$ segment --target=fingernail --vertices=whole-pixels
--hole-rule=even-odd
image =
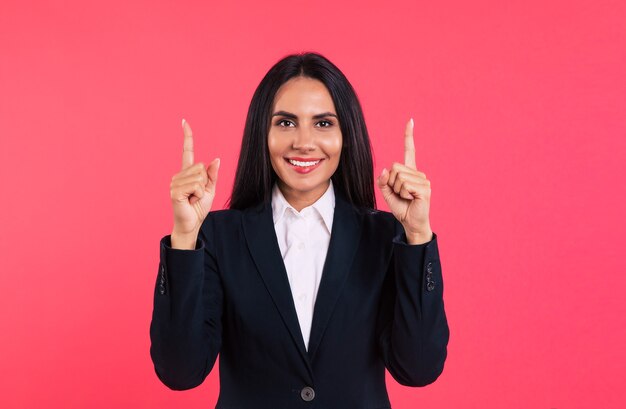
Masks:
[[[183,117],[182,122],[182,126],[183,128],[185,124],[185,120]]]
[[[411,126],[414,126],[414,123],[413,118],[410,118],[410,122]]]

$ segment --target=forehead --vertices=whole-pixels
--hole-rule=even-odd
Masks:
[[[284,110],[293,113],[299,113],[303,115],[329,111],[334,113],[335,109],[332,98],[327,88],[321,81],[306,77],[294,77],[282,85],[279,89],[274,99],[274,111]]]

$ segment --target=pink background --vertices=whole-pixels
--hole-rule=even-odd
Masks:
[[[212,408],[219,390],[217,369],[198,389],[173,393],[158,381],[149,358],[149,328],[160,238],[172,231],[169,179],[179,170],[182,146],[181,117],[189,120],[196,136],[196,160],[223,159],[215,207],[222,207],[230,194],[246,111],[254,89],[270,66],[289,52],[318,50],[338,65],[351,80],[361,99],[375,149],[375,171],[402,159],[404,123],[415,117],[417,163],[432,182],[431,225],[439,236],[451,337],[445,371],[435,383],[425,388],[403,388],[387,375],[393,408],[617,408],[624,404],[625,330],[624,192],[626,117],[625,113],[626,9],[624,1],[484,1],[284,2],[71,1],[57,2],[2,0],[0,7],[0,161],[1,188],[0,237],[0,408]]]

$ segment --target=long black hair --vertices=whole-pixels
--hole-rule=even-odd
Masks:
[[[318,53],[307,52],[286,56],[275,64],[267,73],[258,86],[252,98],[247,115],[232,195],[229,201],[231,209],[245,209],[270,199],[272,187],[277,178],[271,164],[267,139],[271,123],[271,111],[276,93],[283,84],[292,78],[299,76],[307,77],[321,81],[329,91],[336,109],[342,135],[342,149],[338,167],[331,178],[336,189],[353,205],[364,208],[375,209],[375,200],[373,174],[373,164],[370,141],[361,106],[353,88],[343,73],[330,61]]]

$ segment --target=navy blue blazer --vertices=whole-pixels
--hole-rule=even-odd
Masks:
[[[391,408],[385,384],[385,367],[401,385],[424,386],[435,381],[442,372],[447,354],[449,331],[444,307],[442,274],[436,234],[429,243],[408,246],[402,225],[389,212],[357,209],[335,189],[336,201],[331,237],[315,304],[308,351],[302,337],[286,272],[275,233],[270,201],[245,210],[223,210],[210,212],[201,227],[195,250],[172,250],[169,235],[161,239],[159,271],[155,288],[153,316],[150,328],[151,354],[157,376],[168,387],[175,390],[189,389],[200,385],[212,369],[219,353],[220,392],[216,409],[268,408],[371,409]]]

